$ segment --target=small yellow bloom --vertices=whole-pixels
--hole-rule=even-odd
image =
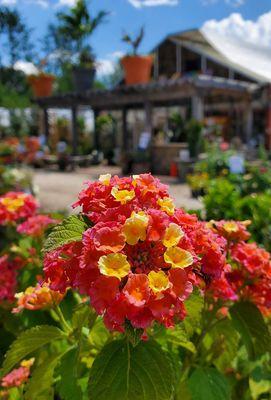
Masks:
[[[137,184],[137,180],[139,177],[139,175],[133,175],[132,177],[133,179],[132,184],[135,188]]]
[[[110,183],[111,178],[111,174],[103,174],[105,175],[100,175],[99,180],[103,185],[108,186]]]
[[[157,202],[160,207],[162,211],[164,211],[169,215],[173,215],[175,210],[175,208],[174,204],[173,199],[172,199],[168,197],[164,197],[164,198],[158,200]]]
[[[126,277],[130,270],[130,265],[125,255],[120,253],[112,253],[108,255],[101,256],[98,262],[98,266],[100,270],[100,271],[103,275],[116,277],[119,279]]]
[[[164,254],[164,258],[165,262],[171,264],[172,268],[185,268],[193,264],[193,258],[191,253],[178,247],[170,247],[172,248],[168,248]]]
[[[158,272],[152,271],[148,274],[149,285],[151,289],[154,293],[159,293],[159,292],[167,290],[169,288],[170,284],[169,280],[165,272],[161,271]]]
[[[1,199],[1,203],[6,207],[7,211],[11,212],[15,212],[16,211],[21,207],[24,205],[24,200],[25,196],[23,195],[14,199],[8,197]]]
[[[179,243],[180,239],[184,236],[184,232],[182,230],[178,225],[174,223],[170,223],[166,230],[163,240],[163,245],[168,248],[171,247],[175,246]]]
[[[227,221],[229,222],[225,222],[223,226],[224,230],[228,233],[231,233],[238,232],[238,228],[239,230],[237,223],[233,221]]]
[[[23,360],[20,365],[23,367],[29,368],[34,364],[35,360],[35,358],[32,358],[28,360]]]
[[[118,201],[122,204],[125,204],[130,201],[135,197],[135,193],[134,190],[128,191],[130,190],[119,190],[118,187],[113,187],[111,191],[112,196]]]
[[[132,211],[131,217],[126,220],[123,228],[123,232],[125,236],[126,240],[126,241],[129,245],[133,245],[137,244],[139,240],[144,241],[146,238],[146,232],[148,224],[148,216],[143,212],[141,211],[137,213],[133,212]]]

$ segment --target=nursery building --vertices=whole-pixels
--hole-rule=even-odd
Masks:
[[[45,133],[49,135],[48,109],[53,108],[69,108],[72,112],[73,151],[76,155],[78,139],[77,134],[76,118],[79,107],[90,107],[96,116],[107,111],[115,115],[119,133],[114,144],[126,154],[141,147],[150,148],[152,169],[156,173],[168,172],[171,160],[179,155],[181,149],[186,146],[183,131],[184,122],[192,118],[201,122],[207,130],[214,130],[227,141],[237,136],[245,143],[252,145],[261,141],[270,149],[271,142],[271,51],[266,49],[224,37],[205,28],[204,30],[191,30],[169,35],[152,50],[154,57],[151,79],[149,83],[128,85],[123,82],[110,90],[98,90],[94,89],[81,93],[72,93],[41,98],[36,100],[44,112]],[[102,140],[97,128],[94,132],[94,146],[99,150],[102,145]]]

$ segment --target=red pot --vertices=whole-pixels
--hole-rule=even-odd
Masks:
[[[55,79],[55,77],[51,75],[43,74],[41,74],[37,76],[33,75],[29,77],[29,82],[30,84],[35,97],[47,97],[51,95],[52,93],[53,87],[53,83]]]
[[[125,81],[127,85],[148,83],[150,80],[153,61],[153,56],[127,56],[121,59],[121,63],[123,67],[125,76]]]

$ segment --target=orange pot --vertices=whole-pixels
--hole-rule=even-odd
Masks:
[[[52,93],[53,87],[53,83],[55,79],[55,77],[51,75],[43,74],[41,74],[37,76],[33,75],[29,77],[29,82],[30,84],[35,97],[46,97],[51,95]]]
[[[125,81],[127,85],[144,83],[148,83],[150,80],[153,61],[153,56],[125,56],[121,61],[124,70],[125,76]]]

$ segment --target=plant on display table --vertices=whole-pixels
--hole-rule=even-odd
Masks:
[[[132,52],[121,59],[121,63],[124,70],[125,79],[126,85],[135,84],[139,84],[148,83],[150,79],[151,75],[151,70],[153,62],[153,57],[150,55],[142,56],[137,53],[139,47],[144,37],[145,32],[142,26],[138,35],[134,39],[128,34],[123,34],[122,41],[128,44],[132,47]]]
[[[1,372],[2,397],[12,395],[12,399],[21,400],[58,398],[62,400],[70,399],[111,400],[177,400],[181,399],[202,400],[257,399],[270,393],[270,363],[271,339],[268,327],[271,311],[271,263],[270,254],[249,240],[248,222],[228,221],[201,222],[197,218],[176,207],[168,192],[168,188],[149,174],[123,178],[101,175],[98,181],[87,183],[74,206],[82,209],[78,215],[69,216],[51,230],[43,246],[44,258],[43,263],[44,277],[16,296],[17,300],[12,312],[23,320],[24,315],[29,316],[32,326],[26,323],[6,354]],[[31,200],[26,208],[26,199],[9,194],[0,200],[0,223],[15,222],[15,216],[23,218],[33,205]],[[16,230],[30,235],[37,225],[26,223]],[[48,315],[41,324],[33,323],[34,315]]]

